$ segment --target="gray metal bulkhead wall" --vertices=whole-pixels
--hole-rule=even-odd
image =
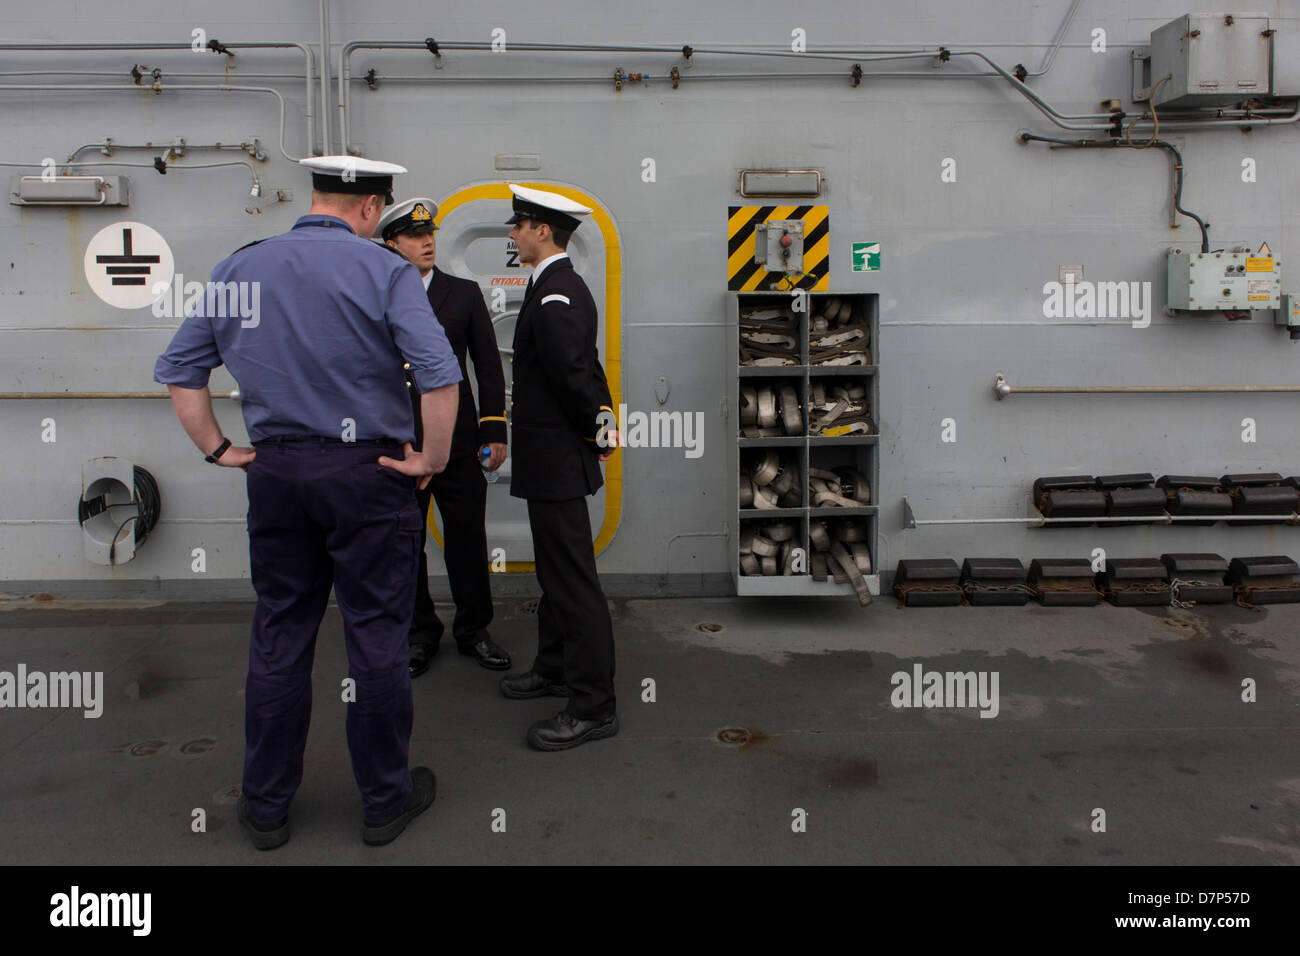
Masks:
[[[622,525],[600,560],[611,593],[647,592],[666,579],[674,589],[727,590],[725,445],[736,424],[722,415],[731,356],[724,353],[726,206],[740,203],[735,178],[742,167],[815,167],[824,170],[831,225],[831,289],[880,295],[880,570],[905,557],[1020,556],[1146,556],[1172,551],[1300,555],[1300,531],[1289,527],[1129,527],[1049,530],[1000,525],[903,527],[903,496],[922,518],[1027,516],[1033,477],[1066,473],[1300,471],[1294,395],[993,396],[997,371],[1014,384],[1294,384],[1300,352],[1266,317],[1238,323],[1163,316],[1165,249],[1198,241],[1187,219],[1171,229],[1170,159],[1158,149],[1092,153],[1018,144],[1017,130],[1065,136],[1002,79],[939,79],[983,64],[921,60],[893,66],[926,76],[848,81],[849,62],[825,63],[843,79],[690,80],[691,72],[788,72],[806,64],[697,54],[676,91],[662,78],[682,57],[666,53],[532,54],[509,51],[516,42],[789,46],[793,29],[806,30],[807,47],[918,44],[981,48],[1003,66],[1040,66],[1071,5],[1069,0],[815,5],[555,2],[525,10],[514,3],[436,4],[387,0],[362,7],[331,3],[330,127],[338,143],[337,78],[340,46],[361,38],[489,41],[504,29],[505,54],[446,52],[437,71],[429,53],[358,50],[350,61],[354,77],[376,68],[380,86],[351,85],[351,138],[366,155],[408,165],[398,192],[443,197],[468,182],[526,177],[581,185],[613,213],[622,243],[623,399],[631,409],[704,412],[705,455],[688,460],[681,449],[625,449]],[[164,234],[186,279],[205,280],[212,265],[243,243],[284,230],[309,207],[309,179],[279,154],[277,100],[266,95],[168,93],[171,82],[270,85],[285,97],[288,153],[306,156],[302,55],[293,50],[241,51],[225,80],[221,55],[150,51],[3,53],[4,71],[106,71],[119,77],[0,76],[0,83],[123,84],[133,62],[164,68],[164,93],[0,92],[4,163],[62,159],[85,142],[235,142],[257,137],[270,159],[255,163],[265,192],[292,189],[292,203],[252,202],[247,168],[181,169],[216,155],[194,150],[167,170],[105,168],[133,180],[130,209],[5,208],[0,214],[0,377],[9,391],[152,389],[151,371],[177,320],[111,309],[93,296],[81,271],[86,242],[104,225],[129,217]],[[157,582],[204,592],[248,577],[243,476],[202,463],[165,401],[26,401],[0,403],[4,447],[0,571],[10,591],[28,582],[127,589]],[[1212,222],[1212,248],[1266,242],[1297,279],[1297,126],[1168,134],[1187,162],[1183,204]],[[223,40],[290,40],[318,47],[317,3],[148,4],[51,0],[6,18],[9,40],[188,42],[194,27]],[[1190,8],[1181,0],[1084,0],[1048,72],[1028,85],[1065,113],[1095,113],[1101,99],[1129,97],[1129,49]],[[83,460],[113,453],[148,467],[163,488],[162,521],[135,560],[111,570],[83,560],[74,508]],[[1154,303],[1149,328],[1113,320],[1044,318],[1044,288],[1065,264],[1082,264],[1086,280],[1149,282]],[[1265,12],[1282,34],[1297,31],[1295,4],[1227,1],[1215,9]],[[555,75],[613,74],[615,67],[656,77],[623,86],[544,82]],[[850,242],[881,242],[881,272],[850,272]],[[540,153],[539,172],[509,175],[492,167],[496,153]],[[216,410],[230,437],[245,440],[237,406],[226,400]],[[483,74],[520,76],[502,84],[453,82]],[[445,83],[384,80],[385,74],[432,76]],[[1256,160],[1257,182],[1242,182],[1242,159]],[[43,419],[57,420],[57,441],[41,441]],[[206,572],[190,570],[195,547],[207,550]],[[1256,421],[1258,441],[1242,442],[1244,418]],[[150,163],[153,153],[131,150],[113,158]],[[1095,29],[1106,30],[1107,52],[1092,51]],[[671,384],[665,406],[654,395],[661,375]],[[955,421],[956,442],[942,441],[944,419]],[[955,182],[940,180],[947,159],[955,160]],[[644,159],[654,159],[655,181],[643,181]],[[220,370],[212,388],[234,387]]]

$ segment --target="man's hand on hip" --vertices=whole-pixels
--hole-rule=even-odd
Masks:
[[[433,475],[441,472],[446,467],[446,459],[438,462],[421,452],[414,452],[411,442],[406,442],[404,446],[404,459],[398,460],[383,455],[377,460],[381,466],[390,468],[402,474],[419,479],[417,487],[422,490],[427,486]]]
[[[247,469],[247,466],[255,460],[256,453],[254,448],[235,446],[231,445],[217,460],[217,464],[227,467]]]

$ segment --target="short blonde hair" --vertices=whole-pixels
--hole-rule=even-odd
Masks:
[[[325,192],[317,189],[312,189],[312,200],[313,204],[325,205],[345,211],[352,211],[360,208],[370,194],[342,193]],[[376,193],[382,207],[385,196],[381,193]]]

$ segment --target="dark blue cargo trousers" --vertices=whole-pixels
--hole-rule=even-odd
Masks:
[[[347,702],[346,735],[366,822],[384,822],[399,812],[412,788],[407,759],[413,714],[408,662],[408,635],[413,609],[422,524],[413,493],[414,480],[376,463],[381,454],[400,459],[403,447],[391,441],[347,442],[323,438],[271,438],[256,443],[256,458],[247,471],[248,525],[252,581],[258,597],[251,633],[246,694],[246,752],[242,788],[253,821],[268,824],[284,817],[301,780],[312,702],[311,677],[317,632],[333,588],[343,619],[350,678],[355,682],[355,702]],[[327,682],[343,701],[342,679]]]

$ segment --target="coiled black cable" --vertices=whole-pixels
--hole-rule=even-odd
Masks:
[[[79,524],[84,525],[89,518],[114,508],[134,507],[137,512],[121,522],[114,533],[109,552],[109,564],[115,563],[116,542],[127,524],[135,521],[135,542],[138,547],[145,541],[158,522],[161,511],[161,497],[156,479],[143,467],[136,465],[133,469],[133,496],[131,501],[107,504],[107,494],[102,494],[93,499],[80,499],[78,509]]]

